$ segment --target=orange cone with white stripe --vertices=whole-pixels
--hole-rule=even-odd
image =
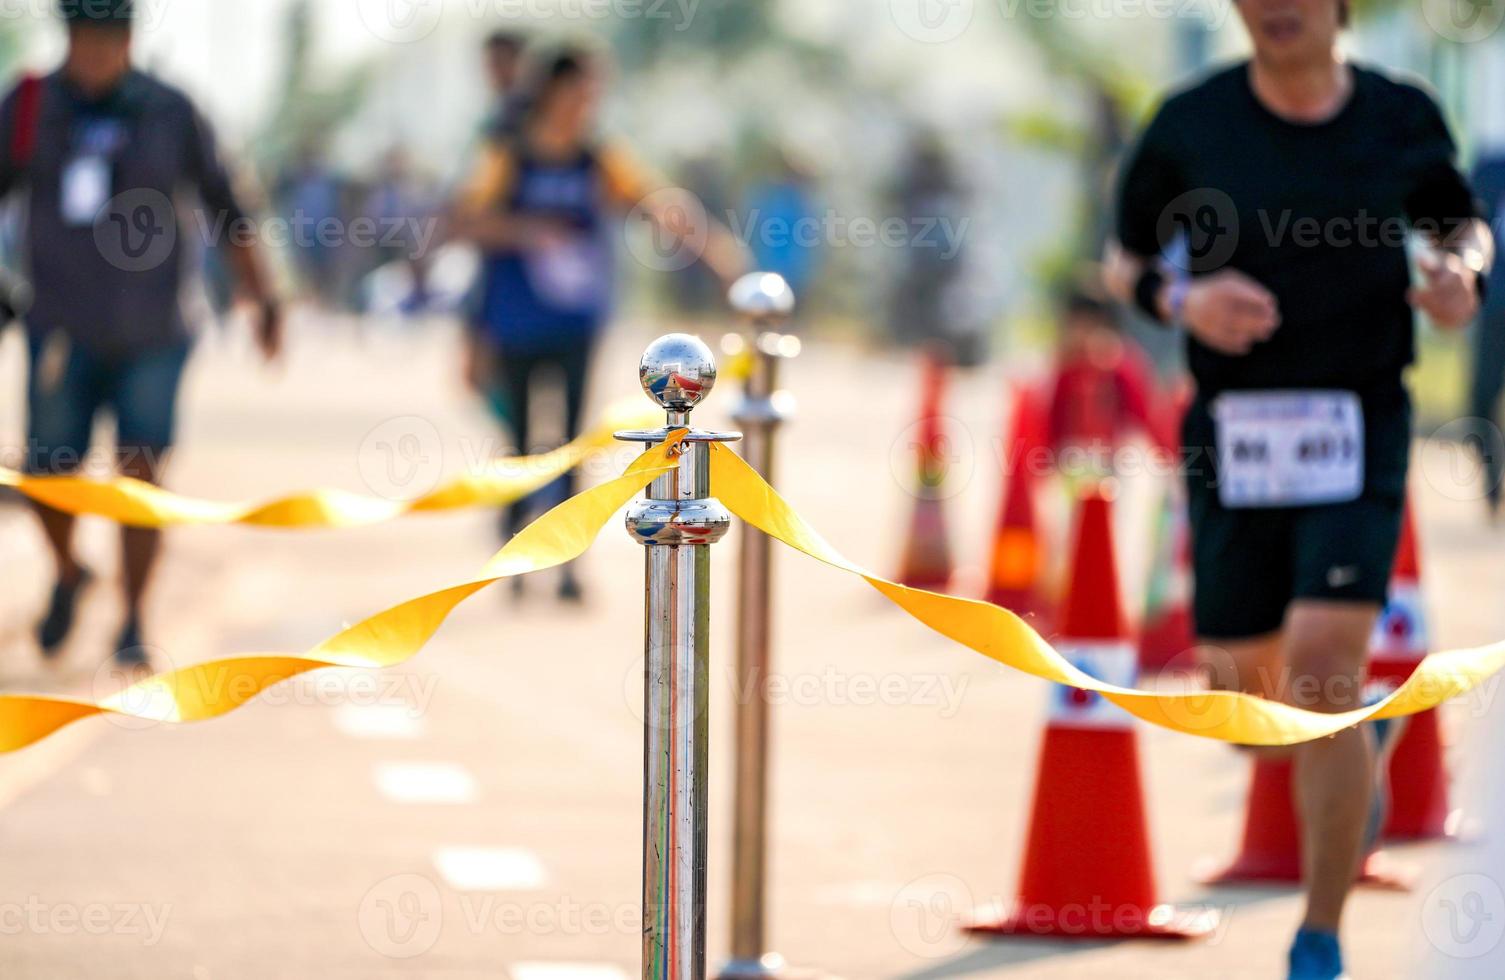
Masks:
[[[1443,743],[1436,708],[1410,717],[1389,761],[1390,801],[1389,815],[1382,833],[1389,839],[1424,839],[1448,836],[1449,806]],[[1429,644],[1412,507],[1407,503],[1386,607],[1377,623],[1371,643],[1370,682],[1392,689],[1406,680],[1425,656]]]
[[[924,359],[921,409],[914,443],[917,471],[917,483],[914,489],[915,501],[896,579],[904,585],[916,588],[943,589],[952,577],[953,563],[942,503],[947,466],[947,447],[942,414],[942,403],[947,377],[947,363],[939,353],[931,352]]]
[[[1007,608],[1028,619],[1037,631],[1044,632],[1049,628],[1048,602],[1043,591],[1041,542],[1037,524],[1034,494],[1037,439],[1039,399],[1027,385],[1022,384],[1014,388],[1010,439],[1005,444],[1003,456],[1005,492],[991,551],[986,601]]]
[[[1302,848],[1293,799],[1292,762],[1289,758],[1256,758],[1253,764],[1243,832],[1238,853],[1227,864],[1201,861],[1195,877],[1204,884],[1217,885],[1296,883],[1302,880]],[[1409,890],[1414,883],[1414,870],[1396,863],[1385,851],[1375,851],[1366,857],[1358,883],[1366,886],[1395,891]]]
[[[1156,896],[1136,738],[1131,716],[1094,692],[1053,685],[1049,719],[1042,743],[1025,857],[1017,897],[1008,907],[981,912],[967,928],[983,934],[1094,938],[1114,937],[1189,938],[1206,934],[1216,926],[1217,914],[1209,909],[1180,909],[1160,903]],[[1090,491],[1083,501],[1077,526],[1070,584],[1061,613],[1057,649],[1082,672],[1124,687],[1135,684],[1136,652],[1124,622],[1112,545],[1110,503],[1100,491]]]

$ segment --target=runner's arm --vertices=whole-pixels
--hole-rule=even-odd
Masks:
[[[615,144],[602,148],[600,159],[608,196],[623,213],[637,212],[682,244],[697,250],[697,257],[724,285],[729,286],[749,268],[749,257],[746,249],[726,226],[707,213],[702,203],[689,191],[669,186],[639,165],[627,151]]]
[[[559,237],[560,232],[554,222],[547,219],[522,217],[511,211],[508,206],[516,177],[516,162],[511,148],[502,142],[492,139],[485,146],[471,174],[450,210],[450,233],[455,237],[467,240],[485,250],[521,250],[541,246]]]
[[[12,150],[17,138],[16,132],[20,86],[13,89],[0,105],[0,201],[9,196],[19,184],[19,171]],[[0,268],[0,333],[25,314],[30,299],[30,288],[19,275],[6,268]]]
[[[1267,339],[1281,323],[1277,300],[1267,288],[1241,272],[1228,268],[1190,269],[1171,275],[1161,257],[1173,244],[1177,226],[1173,209],[1198,206],[1198,202],[1185,194],[1189,190],[1178,166],[1177,127],[1163,109],[1148,127],[1123,164],[1118,196],[1117,239],[1109,242],[1104,260],[1106,288],[1122,303],[1135,306],[1160,323],[1183,325],[1201,344],[1226,355],[1248,354],[1254,344]],[[1179,284],[1175,280],[1193,275]]]
[[[1437,326],[1447,329],[1463,328],[1473,320],[1481,304],[1485,276],[1493,264],[1494,242],[1487,225],[1479,219],[1473,219],[1446,236],[1432,239],[1438,250],[1435,254],[1424,256],[1417,262],[1425,282],[1408,290],[1408,299],[1414,307],[1424,312]]]
[[[248,216],[235,190],[233,177],[220,152],[211,125],[199,112],[190,106],[187,115],[188,173],[207,212],[204,228],[234,229],[245,222]],[[231,234],[221,236],[219,244],[226,249],[226,257],[241,290],[256,306],[255,332],[257,343],[266,359],[273,360],[280,354],[283,340],[282,306],[256,235]]]
[[[15,188],[18,182],[19,174],[13,155],[12,149],[18,137],[16,131],[20,87],[15,87],[11,91],[0,104],[0,200],[9,195]]]
[[[1404,205],[1413,227],[1428,239],[1438,253],[1424,257],[1418,262],[1424,281],[1408,293],[1409,302],[1442,328],[1457,328],[1467,325],[1478,312],[1485,278],[1494,261],[1495,244],[1489,227],[1480,217],[1483,211],[1457,161],[1457,151],[1441,111],[1431,97],[1418,89],[1415,93],[1418,108],[1412,142],[1419,159],[1414,168],[1415,180]]]

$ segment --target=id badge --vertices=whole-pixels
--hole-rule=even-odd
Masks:
[[[112,179],[110,162],[104,157],[95,155],[76,157],[64,167],[61,183],[61,212],[65,224],[76,227],[93,225],[98,215],[111,198]]]
[[[1364,434],[1362,406],[1356,393],[1339,391],[1261,391],[1222,394],[1213,404],[1219,463],[1219,495],[1224,506],[1231,509],[1295,507],[1346,502],[1359,498],[1364,486]]]

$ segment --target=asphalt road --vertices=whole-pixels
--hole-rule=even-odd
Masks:
[[[545,575],[518,601],[503,586],[473,598],[410,666],[384,674],[332,672],[290,683],[221,721],[183,728],[92,720],[0,763],[0,973],[4,978],[480,978],[606,980],[637,975],[640,800],[641,552],[614,521],[583,564],[587,603],[561,608]],[[1232,850],[1241,818],[1246,763],[1222,745],[1140,728],[1156,872],[1164,900],[1216,906],[1223,924],[1208,942],[1173,944],[970,940],[954,926],[970,906],[1009,896],[1018,871],[1046,688],[930,634],[854,581],[790,553],[777,556],[777,671],[787,682],[775,706],[770,938],[788,960],[846,977],[1278,978],[1300,905],[1294,889],[1206,890],[1192,881],[1194,865]],[[264,372],[235,338],[206,342],[190,368],[173,488],[218,498],[257,497],[317,484],[403,496],[463,470],[498,447],[484,410],[457,386],[454,337],[305,322],[285,367]],[[478,569],[498,544],[492,514],[430,516],[357,531],[297,533],[199,527],[170,533],[147,624],[159,667],[232,653],[304,650],[348,622]],[[915,367],[900,357],[812,343],[787,374],[801,407],[783,445],[779,487],[838,547],[881,570],[893,569],[907,512],[905,434],[918,398]],[[85,521],[80,552],[102,575],[61,665],[40,666],[27,632],[45,597],[51,573],[31,517],[13,501],[0,504],[0,686],[9,691],[107,692],[117,680],[105,662],[116,626],[114,529]],[[1457,490],[1448,447],[1419,442],[1419,509],[1434,634],[1442,647],[1473,645],[1505,637],[1505,533],[1481,527],[1475,503]],[[1457,963],[1430,925],[1465,872],[1496,879],[1500,870],[1465,847],[1429,844],[1397,852],[1427,878],[1412,894],[1360,892],[1348,923],[1351,965],[1356,978],[1416,976],[1420,966]],[[957,589],[976,588],[999,491],[993,457],[1005,400],[999,369],[960,378],[947,404],[958,439],[948,517],[959,561]],[[735,538],[716,547],[713,735],[710,945],[713,961],[726,951],[732,686],[729,637]],[[636,358],[651,332],[624,328],[598,359],[597,403],[634,394]],[[1149,496],[1126,493],[1118,521],[1131,606],[1142,590]],[[1471,732],[1501,729],[1492,686],[1446,711],[1458,766],[1467,767]],[[0,350],[0,446],[19,440],[19,348],[13,336]],[[724,423],[731,393],[719,390],[705,407],[706,423]],[[630,458],[624,451],[590,468],[599,479]]]

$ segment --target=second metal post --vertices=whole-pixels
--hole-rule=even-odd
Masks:
[[[744,525],[739,562],[737,621],[737,700],[731,931],[731,960],[721,969],[718,980],[747,980],[779,976],[786,972],[782,958],[767,950],[765,906],[769,719],[767,693],[770,665],[771,580],[770,539],[757,529]],[[733,416],[745,433],[743,458],[769,482],[773,481],[775,434],[785,417],[777,387],[779,362],[797,352],[798,340],[771,331],[788,319],[795,299],[786,282],[777,275],[758,273],[741,280],[730,292],[731,307],[748,320],[751,331],[751,365],[743,400]]]

